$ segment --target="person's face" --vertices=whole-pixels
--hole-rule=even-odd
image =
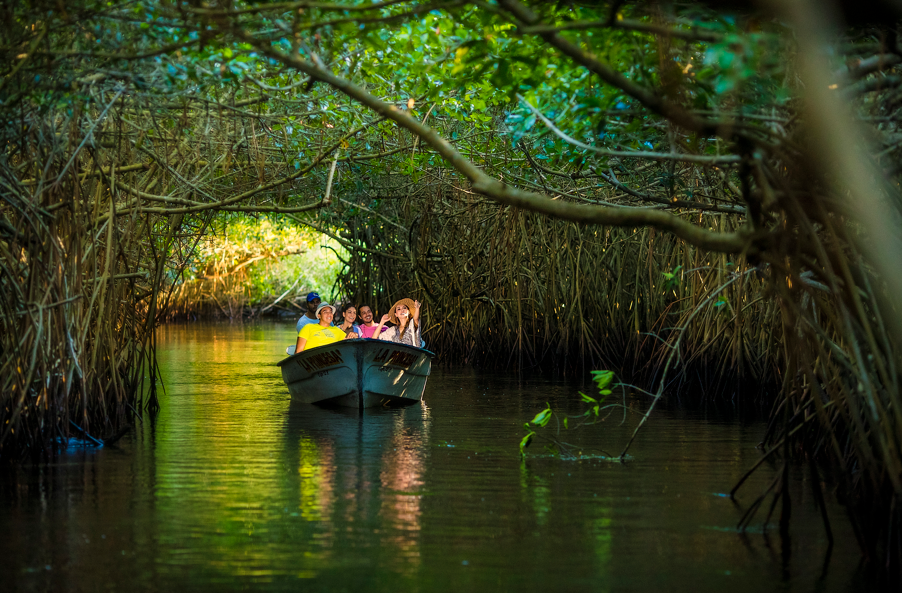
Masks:
[[[405,318],[409,317],[409,308],[405,305],[401,304],[396,307],[395,313],[398,318]]]
[[[320,319],[327,323],[331,323],[334,317],[334,313],[330,306],[323,309],[320,313]]]
[[[316,298],[311,301],[308,301],[307,304],[308,311],[311,313],[315,313],[316,308],[321,304],[321,300],[320,298]]]
[[[355,307],[350,307],[342,314],[346,322],[353,323],[357,316]]]
[[[360,316],[362,320],[366,323],[370,323],[373,318],[373,313],[370,307],[366,306],[362,306],[360,310]]]

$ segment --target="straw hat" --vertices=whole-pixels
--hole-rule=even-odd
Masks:
[[[395,325],[399,325],[399,320],[398,320],[395,312],[397,307],[400,305],[405,305],[409,310],[411,314],[411,320],[412,320],[414,309],[415,311],[415,305],[414,301],[408,298],[404,298],[396,302],[392,307],[389,313],[390,317],[390,321]]]

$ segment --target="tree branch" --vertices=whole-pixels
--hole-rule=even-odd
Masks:
[[[567,30],[580,30],[604,28],[608,27],[626,30],[630,30],[693,41],[717,42],[722,40],[723,36],[713,32],[702,30],[696,27],[687,31],[656,25],[635,20],[619,19],[609,24],[607,20],[603,21],[576,21],[558,25],[539,25],[523,27],[520,32],[526,34],[552,33]]]
[[[752,239],[751,229],[744,228],[731,233],[722,233],[698,227],[668,212],[632,207],[616,208],[578,204],[551,199],[546,195],[514,188],[488,175],[466,158],[434,130],[413,118],[406,112],[377,98],[348,80],[338,76],[296,55],[288,55],[257,39],[247,32],[236,27],[232,31],[235,36],[254,45],[259,52],[331,86],[361,104],[419,136],[457,170],[469,179],[474,190],[502,204],[537,212],[551,217],[583,224],[597,224],[626,227],[637,226],[648,226],[671,233],[693,245],[715,252],[738,253],[748,248]]]
[[[585,144],[566,134],[558,128],[536,108],[527,102],[521,95],[517,94],[517,98],[539,118],[553,133],[566,142],[578,147],[601,155],[625,158],[635,158],[662,161],[679,161],[700,164],[738,164],[743,159],[738,155],[698,155],[675,153],[660,153],[652,151],[619,151],[600,148]]]
[[[704,134],[716,134],[722,137],[731,138],[736,132],[733,125],[699,117],[680,106],[669,101],[627,78],[621,73],[555,32],[546,32],[537,34],[548,43],[569,57],[576,63],[590,70],[605,82],[623,91],[640,102],[649,109],[685,129]],[[499,4],[518,20],[528,26],[538,26],[542,20],[530,9],[516,0],[498,0]]]

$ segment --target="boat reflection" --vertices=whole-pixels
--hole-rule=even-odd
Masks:
[[[402,574],[410,574],[420,563],[420,540],[425,464],[429,446],[429,410],[425,404],[389,409],[322,408],[298,402],[291,402],[284,424],[284,460],[292,477],[285,483],[296,492],[299,516],[318,524],[323,546],[374,546],[373,533],[378,534],[377,561]],[[353,525],[353,529],[337,530],[332,528],[334,524]]]

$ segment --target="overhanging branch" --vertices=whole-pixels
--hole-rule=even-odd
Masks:
[[[629,227],[647,226],[671,233],[689,243],[706,250],[729,253],[739,253],[747,249],[752,239],[751,230],[744,228],[734,232],[722,233],[696,226],[668,212],[641,208],[616,208],[572,203],[553,199],[543,194],[514,188],[487,174],[459,152],[433,129],[410,116],[409,113],[379,99],[353,83],[296,55],[289,55],[275,49],[266,42],[262,42],[243,30],[235,27],[233,34],[252,45],[262,54],[308,75],[313,79],[327,84],[359,103],[420,137],[471,182],[473,189],[500,203],[547,215],[551,217],[578,223]]]

